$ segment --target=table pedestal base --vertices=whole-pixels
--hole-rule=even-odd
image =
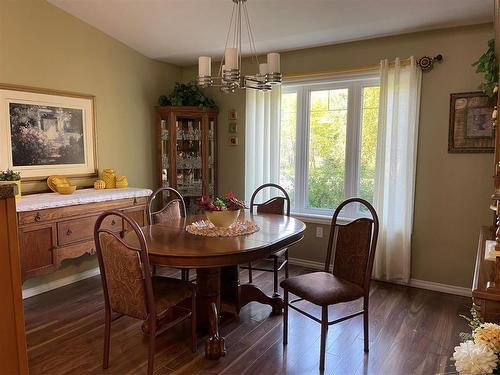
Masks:
[[[218,324],[219,318],[217,307],[213,302],[210,306],[209,323],[209,336],[205,343],[205,358],[212,360],[218,360],[221,356],[225,356],[226,352],[225,345],[225,339],[219,336],[219,328]]]
[[[272,306],[273,313],[281,313],[283,306],[283,300],[279,294],[271,296],[266,295],[260,288],[253,284],[245,284],[241,285],[239,279],[239,266],[226,266],[228,267],[205,268],[197,269],[197,321],[198,327],[203,328],[209,327],[209,336],[205,343],[205,355],[207,359],[218,359],[226,354],[224,339],[219,333],[219,314],[221,310],[221,299],[223,300],[224,310],[228,309],[232,312],[238,314],[242,307],[253,301]]]

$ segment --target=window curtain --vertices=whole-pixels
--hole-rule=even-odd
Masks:
[[[402,64],[399,58],[395,59],[394,63],[390,64],[388,60],[382,60],[380,64],[380,104],[374,205],[379,216],[380,222],[379,238],[374,267],[374,278],[403,282],[408,282],[410,278],[411,264],[411,241],[413,221],[415,182],[418,134],[421,78],[421,73],[416,64],[415,59],[411,56],[409,64]]]
[[[279,177],[279,141],[280,111],[281,91],[280,86],[274,86],[270,92],[263,92],[251,89],[246,89],[246,109],[245,132],[245,201],[249,204],[252,195],[256,188],[265,183],[271,182],[278,183]],[[271,194],[277,195],[270,189],[265,189],[259,196],[259,200],[268,200]]]

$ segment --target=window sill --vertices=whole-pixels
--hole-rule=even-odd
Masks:
[[[332,216],[328,215],[317,215],[313,214],[295,213],[291,212],[291,216],[302,221],[306,223],[309,223],[325,225],[331,226]],[[337,221],[341,224],[345,224],[348,223],[353,220],[346,218],[339,217]]]

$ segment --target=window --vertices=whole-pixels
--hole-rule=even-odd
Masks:
[[[280,135],[280,183],[290,194],[293,212],[301,214],[331,215],[333,211],[345,198],[359,196],[371,202],[373,198],[374,189],[379,97],[379,77],[374,75],[347,79],[284,84],[282,88]],[[354,214],[352,207],[350,212],[344,212],[343,216]]]

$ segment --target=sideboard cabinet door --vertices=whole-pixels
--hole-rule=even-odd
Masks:
[[[55,225],[44,225],[31,228],[25,228],[20,231],[20,248],[21,262],[23,274],[23,279],[40,275],[55,270],[57,266],[56,251],[55,253],[56,243],[56,234]]]

